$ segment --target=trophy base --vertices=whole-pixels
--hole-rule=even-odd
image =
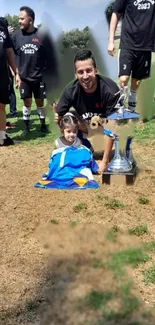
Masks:
[[[105,171],[102,175],[102,184],[113,185],[111,184],[124,185],[133,185],[135,181],[136,177],[137,167],[135,166],[133,166],[131,170],[127,172],[113,172]]]

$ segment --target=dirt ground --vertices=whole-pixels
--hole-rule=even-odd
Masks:
[[[110,253],[118,249],[139,245],[139,241],[155,241],[155,161],[155,154],[151,146],[143,147],[134,143],[133,150],[139,169],[134,186],[102,185],[101,176],[95,176],[101,187],[96,190],[68,191],[35,189],[34,184],[41,179],[41,174],[47,171],[47,166],[51,150],[50,144],[31,146],[19,144],[9,148],[0,148],[0,187],[1,191],[0,206],[0,325],[37,325],[106,324],[154,324],[145,319],[140,319],[138,314],[135,315],[136,321],[132,319],[125,323],[114,320],[108,323],[94,323],[101,317],[100,312],[86,308],[82,310],[76,308],[76,301],[90,290],[116,288],[117,284],[110,272],[103,268],[91,268],[91,260],[96,251],[97,257],[107,259]],[[155,285],[145,286],[142,277],[142,271],[149,266],[150,261],[133,270],[129,270],[129,275],[135,284],[136,295],[142,300],[144,307],[155,307]],[[112,226],[119,226],[122,232],[141,224],[147,224],[149,232],[139,238],[121,234],[115,244],[105,240],[105,234]],[[116,199],[123,203],[125,207],[113,209],[103,204],[111,199]],[[149,199],[148,204],[140,204],[138,199],[142,196]],[[79,208],[80,203],[84,203],[83,208]],[[78,221],[79,225],[73,227]]]

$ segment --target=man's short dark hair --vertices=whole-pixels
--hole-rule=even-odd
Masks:
[[[4,17],[0,17],[0,21],[1,23],[4,27],[8,27],[8,20]]]
[[[29,17],[31,17],[34,23],[35,18],[35,14],[33,10],[34,9],[30,9],[32,8],[26,6],[22,6],[20,9],[20,11],[25,11]]]
[[[96,62],[93,54],[91,50],[83,49],[84,50],[79,50],[75,56],[74,61],[74,66],[76,62],[79,61],[84,61],[90,59],[92,59],[94,68],[96,68]]]

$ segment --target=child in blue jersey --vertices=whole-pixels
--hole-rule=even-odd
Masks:
[[[61,132],[61,136],[56,139],[55,142],[55,149],[65,148],[69,146],[72,146],[76,148],[81,148],[79,147],[84,146],[82,139],[81,140],[78,136],[79,132],[79,122],[76,116],[70,112],[67,112],[62,118],[59,125],[60,127]],[[42,180],[46,180],[47,178],[47,173],[42,175]],[[86,139],[83,139],[89,142],[87,143],[90,144],[90,150],[93,151],[93,149],[91,146],[90,142]]]

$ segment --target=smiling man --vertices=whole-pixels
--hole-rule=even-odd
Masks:
[[[76,80],[72,82],[65,88],[63,93],[57,105],[54,107],[56,112],[55,117],[56,122],[60,121],[62,116],[68,112],[71,107],[75,109],[80,118],[87,123],[81,123],[81,131],[84,131],[85,126],[89,124],[92,117],[95,116],[99,116],[106,119],[108,115],[109,115],[117,109],[115,107],[118,101],[119,97],[119,89],[115,82],[110,79],[105,77],[98,74],[98,71],[93,53],[89,50],[85,49],[79,51],[76,55],[74,59],[74,66],[75,70]],[[106,168],[112,148],[113,144],[113,140],[111,138],[107,137],[105,145],[103,158],[99,166],[99,171],[103,172]]]

